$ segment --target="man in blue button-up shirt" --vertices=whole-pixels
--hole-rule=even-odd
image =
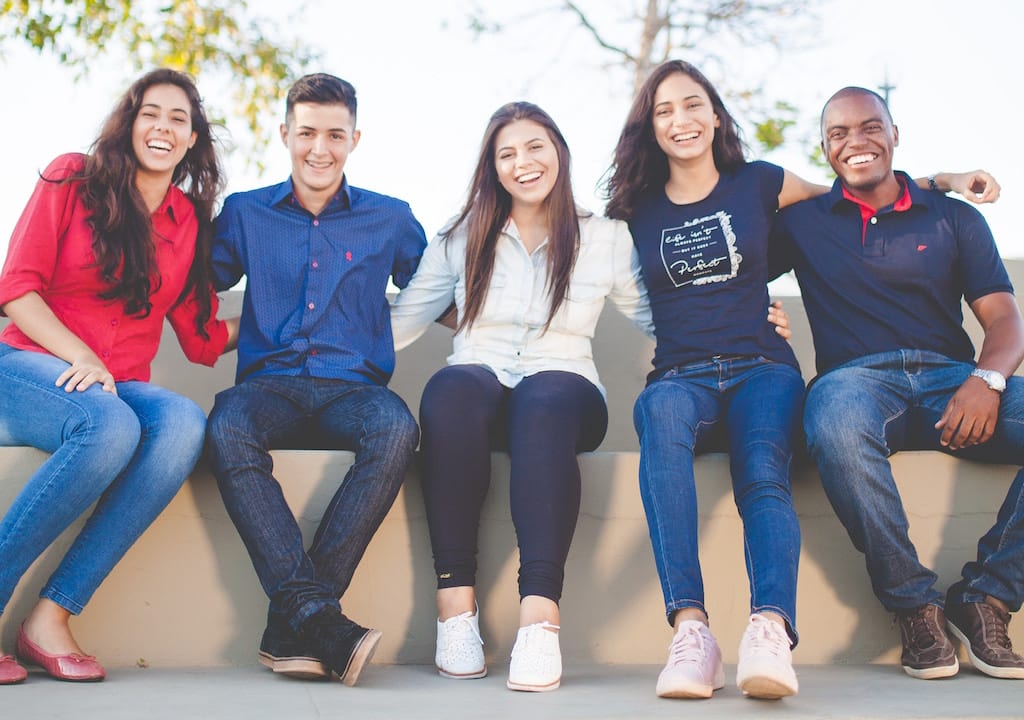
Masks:
[[[298,677],[323,677],[335,671],[347,685],[354,684],[380,637],[380,631],[361,627],[341,614],[338,604],[368,544],[396,496],[418,440],[418,427],[403,401],[386,387],[396,364],[386,291],[389,276],[399,288],[408,284],[425,246],[425,234],[405,202],[350,186],[344,175],[345,162],[358,143],[355,90],[348,82],[322,73],[301,78],[289,91],[281,136],[292,158],[292,175],[285,183],[229,196],[217,221],[213,258],[216,288],[227,289],[247,277],[238,348],[237,385],[218,394],[208,422],[208,448],[223,500],[246,546],[270,602],[267,625],[260,647],[260,662],[275,671]],[[326,512],[307,553],[300,530],[272,472],[270,449],[284,446],[354,450],[355,459]]]

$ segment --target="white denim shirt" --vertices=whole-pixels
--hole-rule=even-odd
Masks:
[[[584,376],[604,394],[593,359],[591,340],[606,298],[646,334],[653,335],[651,313],[636,251],[626,223],[592,215],[580,218],[580,246],[566,298],[544,332],[551,302],[547,289],[547,239],[530,254],[520,240],[518,231],[511,219],[499,238],[490,287],[485,302],[474,324],[454,335],[452,354],[447,359],[448,364],[476,364],[488,367],[504,387],[514,387],[524,378],[541,371],[568,371]],[[462,228],[448,242],[439,234],[429,244],[410,283],[397,296],[390,311],[396,349],[403,349],[415,340],[455,301],[460,320],[465,308],[465,273],[466,235]]]

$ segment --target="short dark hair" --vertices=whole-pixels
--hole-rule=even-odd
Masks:
[[[885,99],[878,93],[869,89],[857,86],[847,86],[837,91],[827,100],[822,109],[819,121],[819,125],[822,137],[824,140],[824,120],[825,114],[830,104],[834,101],[841,98],[858,95],[866,95],[874,98],[882,109],[890,124],[894,124],[891,112]]]
[[[352,84],[338,77],[325,73],[316,73],[303,76],[294,83],[289,90],[286,101],[286,122],[291,121],[294,105],[301,103],[324,104],[341,104],[349,110],[354,124],[356,119],[357,111],[356,91]]]

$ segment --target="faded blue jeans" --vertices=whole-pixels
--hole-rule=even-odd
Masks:
[[[403,400],[384,386],[310,377],[258,376],[218,393],[208,422],[207,449],[224,503],[248,551],[255,570],[270,601],[270,613],[284,616],[295,631],[306,618],[329,605],[337,605],[372,537],[396,498],[419,438],[418,427]],[[272,472],[273,465],[269,450],[276,448],[334,449],[355,451],[355,460],[328,505],[307,553],[299,526]]]
[[[910,609],[926,604],[943,605],[943,596],[934,586],[938,576],[920,563],[908,533],[908,523],[887,457],[898,450],[946,450],[939,443],[941,432],[934,428],[948,402],[975,366],[939,354],[915,350],[898,350],[863,357],[830,370],[810,386],[804,422],[810,451],[817,464],[826,494],[857,549],[864,553],[874,592],[887,611]],[[995,525],[980,539],[976,559],[966,563],[951,596],[961,602],[980,602],[986,594],[1000,599],[1016,612],[1024,599],[1024,472],[1018,472],[998,513]],[[1016,464],[1024,463],[1024,379],[1011,377],[1000,401],[1000,413],[994,436],[985,444],[951,452],[953,456],[982,461]]]
[[[0,614],[4,609],[19,580],[34,560],[77,518],[95,503],[95,509],[39,595],[75,614],[80,613],[105,577],[179,490],[201,454],[205,424],[204,412],[191,400],[147,382],[131,381],[117,383],[117,395],[103,391],[97,383],[84,392],[66,392],[54,382],[69,364],[49,354],[17,350],[0,343],[0,445],[28,445],[51,454],[26,483],[0,522]]]
[[[735,502],[743,523],[745,560],[751,591],[751,612],[772,611],[784,617],[791,639],[796,643],[795,616],[797,572],[800,548],[800,531],[792,500],[790,476],[794,437],[798,431],[805,385],[797,368],[756,357],[720,357],[673,369],[646,387],[634,407],[634,421],[640,442],[640,488],[670,625],[677,610],[696,607],[707,614],[698,551],[698,511],[693,464],[696,453],[728,449]]]

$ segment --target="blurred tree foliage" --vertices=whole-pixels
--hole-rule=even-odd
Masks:
[[[221,103],[233,103],[232,114],[246,123],[255,151],[264,149],[277,127],[266,122],[286,93],[292,79],[299,76],[319,54],[292,41],[281,41],[271,31],[271,22],[254,16],[246,0],[31,0],[0,0],[0,47],[22,41],[41,53],[50,53],[82,76],[87,75],[91,63],[104,56],[125,57],[136,71],[163,66],[185,71],[197,79],[214,75],[230,88],[230,101],[215,98],[208,110],[212,115],[225,111]]]
[[[543,12],[549,27],[555,16],[566,16],[613,60],[631,72],[633,97],[654,67],[669,59],[684,59],[694,64],[710,77],[733,77],[738,69],[728,65],[736,49],[764,47],[777,51],[813,40],[820,22],[813,11],[819,0],[619,0],[599,3],[568,0],[556,0]],[[762,152],[771,151],[786,142],[786,132],[797,123],[797,109],[787,102],[768,100],[761,86],[749,87],[733,82],[715,83],[719,90],[754,127],[754,139]],[[497,33],[535,19],[520,15],[500,19],[481,2],[476,2],[469,11],[469,28],[478,34]],[[756,74],[745,68],[745,79]]]

